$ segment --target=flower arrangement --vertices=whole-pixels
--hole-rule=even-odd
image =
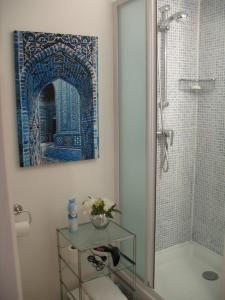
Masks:
[[[91,196],[88,196],[88,199],[86,200],[82,203],[86,208],[91,216],[104,215],[108,218],[113,218],[113,212],[120,213],[122,213],[117,209],[116,208],[116,204],[112,201],[106,198],[95,198]]]

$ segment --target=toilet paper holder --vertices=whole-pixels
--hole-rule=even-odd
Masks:
[[[29,223],[30,225],[32,222],[32,215],[30,211],[26,210],[24,210],[22,205],[18,203],[15,203],[13,208],[14,212],[14,214],[15,216],[25,213],[28,215]]]

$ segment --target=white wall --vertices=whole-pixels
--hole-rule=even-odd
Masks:
[[[3,300],[13,300],[11,299],[22,300],[22,294],[20,274],[18,258],[16,239],[13,224],[12,203],[9,199],[8,187],[6,179],[5,156],[3,145],[2,121],[0,118],[0,179],[1,177],[0,184],[0,245],[0,299]],[[2,78],[1,69],[0,71],[0,78]],[[1,113],[1,101],[0,103],[0,115]]]
[[[56,251],[56,237],[55,228],[66,224],[66,202],[69,195],[74,192],[80,201],[84,200],[88,193],[96,195],[102,195],[112,198],[114,197],[114,144],[113,121],[113,47],[112,24],[112,10],[110,1],[102,0],[41,0],[37,1],[27,0],[14,1],[10,0],[1,0],[0,5],[1,17],[0,40],[0,52],[3,63],[2,68],[3,77],[1,89],[2,112],[1,116],[3,124],[4,140],[4,147],[6,154],[6,162],[11,200],[20,202],[27,209],[32,210],[33,220],[29,237],[18,240],[22,275],[24,299],[34,300],[38,299],[47,300],[59,299],[59,292],[58,271]],[[44,167],[25,169],[20,168],[18,161],[15,93],[12,30],[23,30],[78,34],[85,35],[97,35],[99,39],[99,90],[100,144],[100,159],[91,161],[79,162]]]

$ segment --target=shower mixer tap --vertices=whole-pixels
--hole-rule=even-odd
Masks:
[[[174,135],[174,131],[171,129],[163,129],[159,131],[157,131],[157,137],[163,138],[162,139],[162,144],[161,144],[163,148],[163,156],[161,164],[161,167],[164,172],[168,172],[169,168],[169,160],[168,155],[169,149],[169,145],[172,146],[173,144]]]
[[[174,135],[174,130],[170,129],[162,129],[164,130],[157,131],[157,136],[159,137],[163,137],[165,140],[165,142],[168,149],[168,141],[169,139],[169,143],[171,147],[173,145]]]
[[[158,105],[161,110],[163,110],[169,106],[169,102],[167,100],[165,103],[161,103],[161,101]]]

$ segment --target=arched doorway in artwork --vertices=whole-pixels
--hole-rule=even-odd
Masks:
[[[27,132],[22,136],[23,158],[23,166],[38,165],[42,163],[42,159],[43,147],[40,145],[45,142],[50,143],[54,143],[55,147],[52,147],[49,156],[56,160],[69,160],[88,159],[95,158],[98,139],[96,134],[97,122],[97,87],[96,73],[93,67],[85,58],[82,54],[78,53],[64,44],[60,43],[47,48],[39,52],[27,63],[22,73],[21,80],[25,83],[21,91],[22,98],[21,105],[22,117],[21,121],[23,128],[27,128]],[[57,110],[56,89],[56,83],[60,80],[75,89],[79,95],[79,118],[80,132],[61,130],[61,123],[62,114]],[[40,104],[45,111],[49,105],[51,108],[48,113],[53,116],[46,124],[49,131],[44,133],[43,113],[40,114]],[[55,129],[54,126],[54,111],[55,113]],[[60,124],[59,129],[56,123]]]

